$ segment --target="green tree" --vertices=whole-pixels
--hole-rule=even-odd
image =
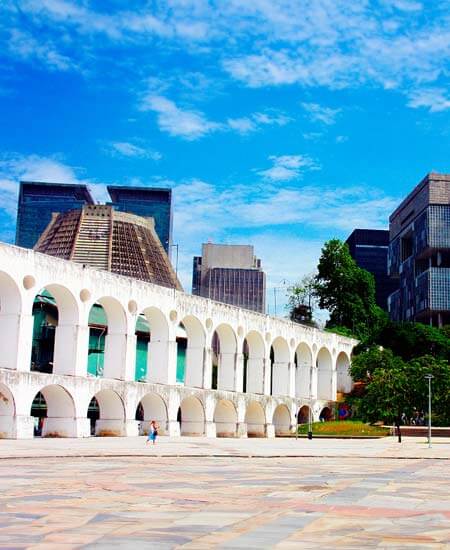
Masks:
[[[288,301],[287,308],[289,312],[289,317],[292,321],[312,326],[317,326],[313,318],[313,310],[317,303],[315,292],[315,277],[313,273],[305,276],[297,283],[288,289]]]
[[[357,266],[350,254],[347,244],[337,239],[333,239],[324,244],[318,266],[318,272],[315,278],[315,293],[318,298],[320,308],[328,310],[331,315],[326,327],[345,327],[352,331],[354,335],[365,342],[372,342],[386,321],[386,315],[375,303],[375,281],[372,274]]]

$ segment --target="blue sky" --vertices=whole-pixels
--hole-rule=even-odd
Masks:
[[[356,227],[387,228],[388,216],[400,199],[429,171],[449,172],[450,92],[448,86],[450,63],[450,1],[405,0],[273,0],[225,1],[179,0],[153,1],[85,0],[3,0],[0,5],[0,240],[13,242],[18,181],[22,179],[88,183],[99,200],[104,199],[104,184],[172,185],[175,199],[174,240],[180,246],[180,271],[184,287],[190,290],[192,257],[204,242],[253,243],[268,275],[268,288],[283,286],[283,279],[291,283],[314,268],[323,242],[332,237],[344,238]]]

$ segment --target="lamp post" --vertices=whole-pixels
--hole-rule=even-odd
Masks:
[[[432,374],[428,374],[424,376],[426,377],[424,378],[428,380],[428,447],[431,448],[431,395],[431,380],[434,378]]]
[[[309,403],[308,424],[308,439],[311,441],[313,437],[312,432],[312,374],[313,368],[312,363],[311,361],[310,367],[309,388]]]
[[[282,287],[275,287],[273,288],[274,298],[274,315],[276,318],[277,314],[277,292],[280,290],[286,290],[286,285],[289,284],[287,280],[286,279],[282,279],[279,284],[285,285]]]

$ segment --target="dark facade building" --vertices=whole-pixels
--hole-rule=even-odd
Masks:
[[[418,321],[437,326],[450,323],[450,174],[430,173],[425,177],[390,216],[390,240],[388,260],[388,270],[390,275],[397,278],[399,282],[399,289],[389,297],[389,311],[391,319],[398,321]]]
[[[52,212],[66,212],[73,209],[78,209],[87,204],[95,204],[93,199],[85,185],[33,182],[20,182],[15,244],[25,248],[33,248],[40,236],[52,219]]]
[[[128,187],[120,186],[108,186],[107,189],[112,200],[112,204],[116,210],[118,210],[132,213],[142,217],[152,217],[155,222],[155,229],[165,250],[170,254],[170,246],[172,243],[172,189],[163,188]]]
[[[87,205],[82,208],[59,214],[54,213],[51,221],[40,237],[34,248],[36,251],[87,265],[171,288],[183,290],[155,230],[153,218],[141,217],[125,212],[117,212],[112,205]]]
[[[355,229],[348,238],[346,242],[349,247],[350,253],[358,266],[373,274],[376,286],[376,299],[377,305],[386,311],[388,310],[388,296],[398,288],[398,280],[389,277],[387,265],[388,259],[389,237],[389,230]]]
[[[261,261],[255,257],[253,247],[245,245],[217,245],[209,243],[202,245],[202,256],[196,256],[193,260],[193,276],[192,293],[203,297],[263,313],[265,312],[265,301],[266,285],[265,274],[261,268]]]
[[[16,245],[28,248],[33,248],[40,236],[52,219],[52,213],[61,213],[82,208],[85,205],[96,204],[86,185],[32,182],[21,182],[19,195],[16,234]],[[115,211],[128,212],[143,217],[152,217],[155,222],[155,229],[165,250],[169,253],[172,240],[172,198],[171,189],[138,187],[107,186]]]

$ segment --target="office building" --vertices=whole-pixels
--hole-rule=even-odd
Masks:
[[[346,241],[349,247],[350,253],[358,266],[373,274],[375,279],[376,291],[376,301],[377,305],[386,311],[388,310],[388,296],[398,288],[398,281],[389,277],[387,269],[387,262],[389,243],[389,230],[355,229],[351,234]]]
[[[94,204],[94,200],[85,185],[56,183],[32,182],[21,182],[19,193],[15,244],[25,248],[33,248],[40,236],[52,219],[52,213],[57,212],[62,213],[74,209],[78,209],[87,204]]]
[[[390,241],[388,259],[388,273],[399,280],[399,289],[389,297],[389,316],[396,321],[418,321],[437,326],[450,323],[450,174],[430,173],[423,179],[390,216]]]
[[[20,186],[15,245],[31,249],[52,219],[52,213],[61,213],[82,208],[83,205],[96,204],[86,185],[36,182],[21,182]],[[154,219],[156,232],[166,252],[170,254],[170,247],[172,240],[172,198],[171,189],[138,187],[108,186],[108,191],[111,198],[111,204],[116,211],[128,212],[143,217],[150,217]]]
[[[172,191],[168,188],[154,188],[114,186],[109,185],[107,188],[112,201],[111,203],[116,210],[127,212],[143,217],[152,217],[155,222],[155,229],[164,248],[170,257],[170,249],[172,242]]]
[[[62,213],[54,213],[51,221],[42,234],[34,248],[36,251],[51,255],[130,277],[172,288],[182,289],[166,253],[155,231],[153,219],[140,217],[129,213],[119,212],[109,205],[87,205],[82,208]]]
[[[247,245],[220,245],[209,243],[202,245],[202,255],[193,258],[193,281],[192,290],[193,294],[209,298],[217,301],[264,313],[265,309],[265,297],[266,287],[265,274],[261,268],[261,261],[254,256],[253,246]]]

